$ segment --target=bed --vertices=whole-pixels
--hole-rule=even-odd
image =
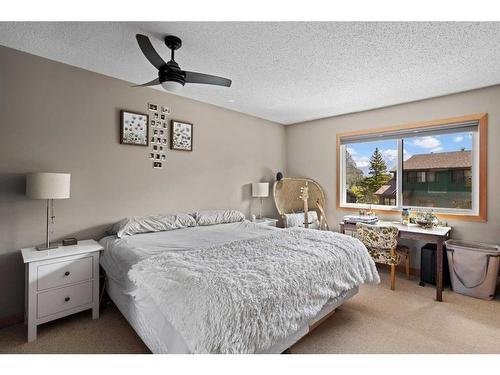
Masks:
[[[247,322],[254,323],[253,312],[246,316],[244,322],[224,321],[224,313],[217,311],[218,318],[212,323],[210,319],[210,309],[215,310],[226,303],[225,310],[231,310],[232,303],[240,305],[248,299],[255,299],[251,306],[258,310],[259,303],[276,303],[278,291],[284,289],[283,284],[277,285],[269,296],[245,296],[252,288],[246,289],[239,284],[243,278],[238,272],[250,272],[265,281],[269,277],[269,285],[283,281],[262,272],[271,264],[281,267],[285,280],[291,273],[287,262],[262,260],[267,249],[276,255],[284,239],[290,238],[290,244],[282,247],[283,251],[303,237],[302,232],[323,232],[301,229],[288,233],[291,229],[285,230],[267,226],[261,226],[245,220],[239,222],[191,227],[174,230],[137,234],[120,238],[115,235],[104,237],[100,242],[104,248],[101,258],[101,264],[107,275],[107,292],[122,314],[153,353],[281,353],[290,347],[339,306],[357,293],[360,283],[379,281],[376,269],[366,250],[362,248],[360,259],[354,268],[336,281],[344,286],[330,294],[328,300],[324,300],[323,291],[315,292],[313,304],[307,306],[306,313],[285,307],[280,314],[268,310],[267,314],[273,315],[269,320],[276,320],[275,334],[262,334]],[[215,335],[235,330],[246,324],[247,345],[232,342],[235,337],[221,337],[221,344],[211,345]],[[218,275],[218,264],[209,262],[218,255],[230,263],[220,265],[221,269],[236,273],[224,279]],[[213,324],[212,337],[207,333],[204,341],[193,336]],[[350,241],[351,247],[359,245],[352,238],[335,233],[335,241]],[[187,272],[179,273],[185,264],[199,259]],[[251,268],[260,262],[261,268],[257,273]],[[345,256],[342,268],[349,269]],[[198,286],[209,288],[202,291],[197,290]],[[227,287],[227,283],[236,285],[233,289]],[[193,320],[196,315],[201,315],[197,322]],[[282,303],[287,304],[287,298],[281,298]],[[267,318],[259,320],[260,327]],[[263,248],[259,252],[254,252],[254,248]],[[229,262],[234,255],[235,264]],[[203,276],[195,279],[200,271]],[[288,325],[286,318],[294,323]],[[237,318],[242,319],[243,312]]]

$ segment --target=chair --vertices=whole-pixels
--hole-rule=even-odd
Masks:
[[[407,278],[410,279],[410,257],[408,247],[397,244],[398,232],[397,227],[391,226],[386,226],[370,225],[361,223],[357,223],[356,228],[357,237],[367,248],[371,256],[375,262],[389,265],[391,270],[391,290],[395,290],[395,285],[396,267],[400,262],[403,257],[405,260]]]
[[[319,222],[319,229],[328,230],[328,225],[324,209],[326,201],[324,192],[319,183],[309,178],[293,177],[287,177],[275,182],[273,188],[273,195],[277,210],[282,220],[284,227],[287,227],[286,214],[304,213],[304,201],[300,197],[302,194],[301,188],[308,186],[308,194],[307,205],[310,211],[316,211]]]

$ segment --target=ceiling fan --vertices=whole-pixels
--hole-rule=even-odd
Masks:
[[[166,45],[171,51],[171,61],[165,62],[156,51],[147,36],[137,33],[136,38],[141,50],[150,63],[158,69],[158,78],[146,83],[136,86],[155,86],[161,84],[164,89],[168,91],[175,92],[180,91],[186,83],[206,84],[230,87],[232,82],[230,79],[201,73],[181,70],[179,66],[174,59],[174,52],[182,46],[182,42],[180,38],[172,35],[166,36],[164,40]]]

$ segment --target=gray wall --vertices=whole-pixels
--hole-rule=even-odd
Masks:
[[[500,186],[500,85],[478,90],[400,105],[291,125],[286,127],[287,171],[289,175],[306,176],[316,179],[325,189],[327,196],[327,216],[331,224],[337,228],[342,218],[348,211],[336,210],[336,133],[354,130],[361,130],[405,124],[421,121],[455,117],[463,115],[486,112],[489,116],[488,139],[488,221],[484,223],[451,220],[447,221],[453,226],[453,237],[457,238],[487,242],[500,243],[500,197],[498,186]],[[414,256],[413,266],[418,267],[418,257]],[[399,219],[400,214],[385,217]]]
[[[43,201],[28,200],[24,195],[26,173],[36,171],[67,172],[72,174],[71,199],[55,201],[56,215],[55,238],[75,235],[81,239],[99,236],[108,224],[130,215],[182,211],[204,208],[238,208],[248,215],[251,209],[258,210],[258,203],[251,200],[249,183],[257,181],[271,181],[276,172],[285,168],[285,128],[281,125],[148,88],[131,88],[129,83],[6,48],[0,48],[0,318],[23,312],[24,274],[19,248],[42,243],[44,238],[45,207]],[[162,170],[154,170],[147,156],[149,148],[119,144],[119,109],[146,112],[147,102],[168,105],[172,110],[171,118],[194,123],[194,153],[167,150],[167,160]],[[273,202],[271,198],[265,200],[265,213],[275,215]]]

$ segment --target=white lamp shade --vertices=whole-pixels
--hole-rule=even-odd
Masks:
[[[182,90],[183,86],[181,83],[174,81],[165,81],[161,83],[161,84],[164,89],[170,92],[178,92]]]
[[[57,173],[32,173],[27,175],[26,186],[26,195],[32,199],[65,199],[70,198],[70,182],[71,174]]]
[[[264,183],[260,182],[262,183],[252,183],[252,196],[255,197],[268,197],[269,195],[269,183]]]

